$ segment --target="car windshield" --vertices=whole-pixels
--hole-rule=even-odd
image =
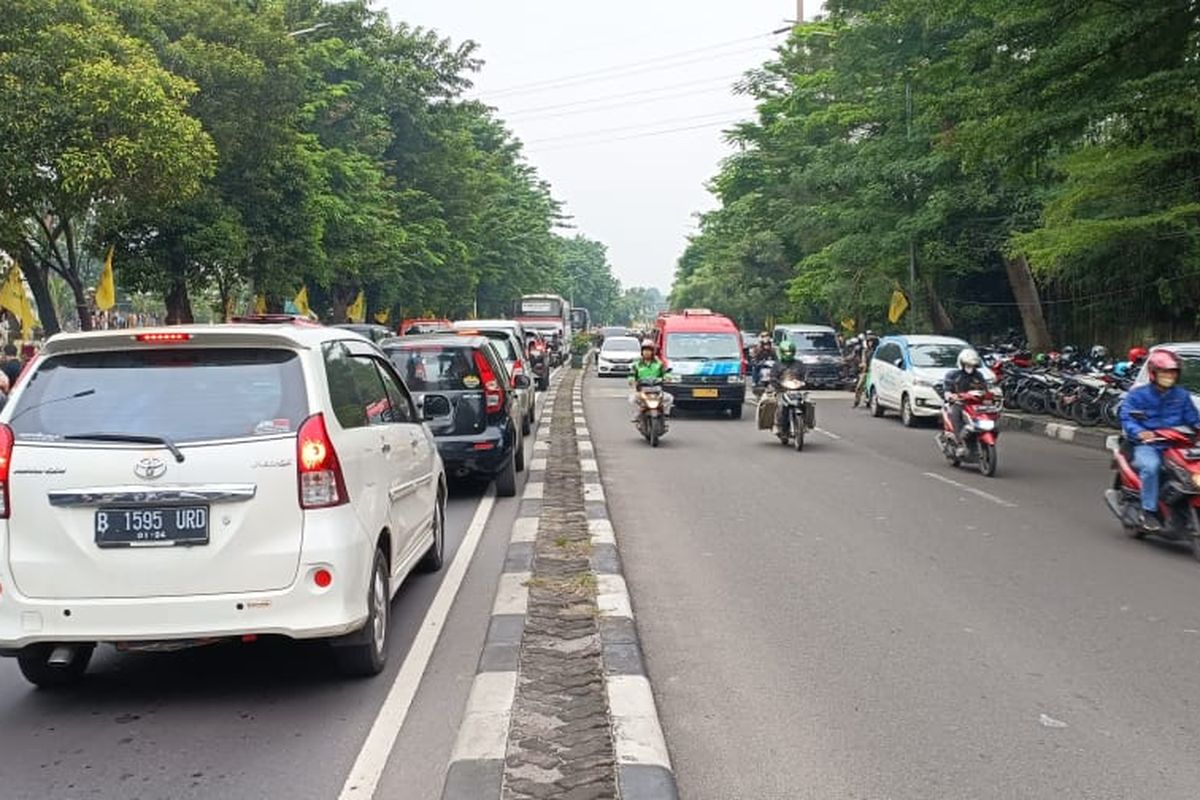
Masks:
[[[640,348],[640,344],[636,339],[624,337],[604,341],[602,348],[603,351],[632,352],[638,352]]]
[[[742,355],[740,336],[732,333],[690,333],[671,333],[666,336],[665,354],[668,359],[681,360],[740,359]]]
[[[308,413],[305,383],[298,356],[289,350],[238,348],[176,348],[164,349],[66,354],[49,358],[31,375],[9,422],[17,440],[57,441],[67,436],[91,433],[164,437],[179,443],[259,436],[295,432]]]
[[[423,345],[388,348],[386,352],[410,391],[415,392],[475,390],[480,384],[471,349],[463,346],[423,344]]]
[[[960,352],[968,346],[964,343],[950,344],[940,343],[942,344],[923,344],[910,346],[910,357],[913,366],[919,368],[938,368],[953,369],[957,364],[957,359]]]
[[[794,342],[798,352],[825,352],[838,353],[839,349],[836,337],[833,333],[825,332],[791,332],[790,341]]]

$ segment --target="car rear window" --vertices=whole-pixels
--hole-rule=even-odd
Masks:
[[[389,348],[387,354],[411,392],[452,391],[479,389],[480,379],[476,368],[473,349],[467,347],[440,345],[423,345],[415,347]]]
[[[65,354],[49,358],[31,375],[8,422],[18,440],[55,441],[65,436],[97,433],[164,437],[179,443],[294,433],[307,415],[308,404],[302,368],[297,353],[288,350],[235,348],[167,348],[163,349]]]

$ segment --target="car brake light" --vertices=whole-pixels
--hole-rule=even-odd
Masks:
[[[520,376],[524,374],[524,366],[522,360],[517,359],[513,366],[512,375],[512,382],[513,388],[516,388],[516,379]]]
[[[11,512],[9,486],[10,464],[14,443],[14,432],[8,424],[0,424],[0,519],[8,519]]]
[[[160,333],[140,333],[135,335],[135,340],[142,343],[153,344],[169,344],[190,341],[193,334],[187,333],[158,332]]]
[[[327,431],[322,414],[318,413],[310,417],[300,426],[297,438],[297,464],[300,507],[306,509],[323,508],[337,506],[349,501],[339,460]]]
[[[504,390],[491,366],[481,352],[475,350],[474,357],[477,369],[484,387],[485,401],[485,411],[489,414],[499,413],[502,409],[504,404]]]

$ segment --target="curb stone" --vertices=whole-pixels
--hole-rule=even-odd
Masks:
[[[1117,447],[1118,435],[1105,428],[1087,428],[1062,422],[1050,421],[1017,413],[1003,412],[1001,420],[1001,429],[1025,432],[1040,435],[1066,443],[1095,450],[1110,451]]]
[[[597,577],[597,604],[600,615],[600,635],[612,733],[616,752],[618,789],[622,800],[678,800],[678,789],[646,669],[612,523],[608,515],[606,498],[586,421],[583,402],[583,375],[573,387],[573,408],[582,425],[576,421],[586,514],[592,547],[591,566]]]

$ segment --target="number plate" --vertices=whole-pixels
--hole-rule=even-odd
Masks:
[[[181,506],[171,507],[103,508],[95,513],[95,541],[99,547],[129,547],[195,545],[206,545],[209,540],[209,508],[205,506]]]
[[[719,397],[719,391],[715,388],[697,388],[692,391],[693,397],[700,398],[715,398]]]

